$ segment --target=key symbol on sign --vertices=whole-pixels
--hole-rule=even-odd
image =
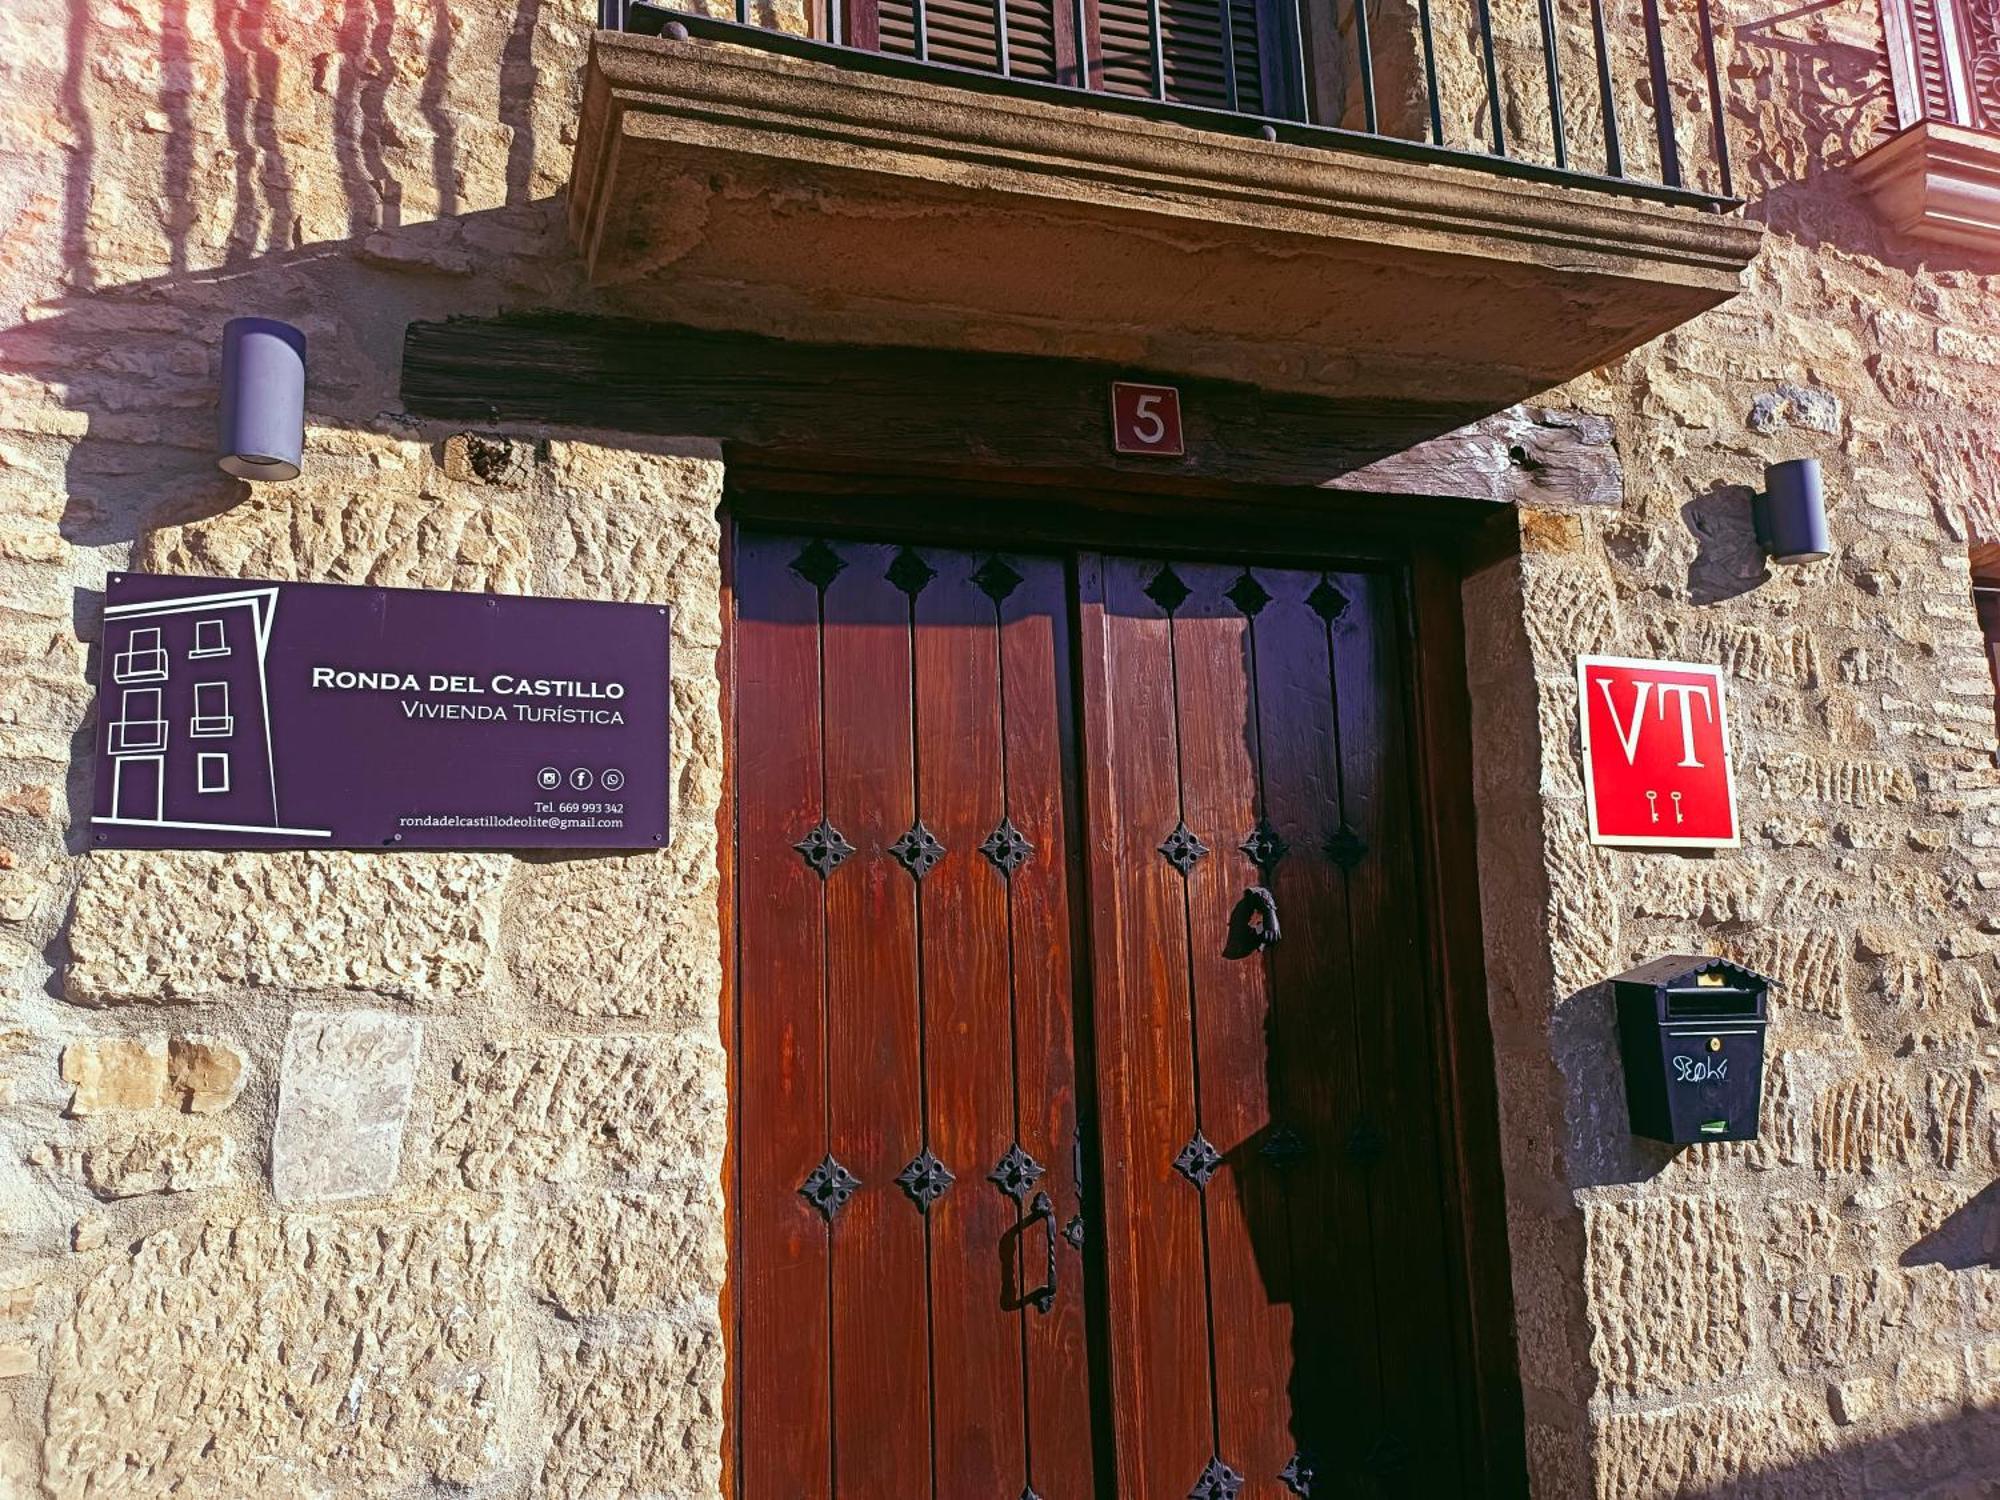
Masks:
[[[1677,824],[1684,823],[1684,817],[1681,806],[1683,794],[1677,790],[1671,794],[1671,799],[1674,804],[1675,818]]]
[[[1661,820],[1657,807],[1658,791],[1649,789],[1645,794],[1649,804],[1649,810],[1651,814],[1651,821],[1656,824]]]

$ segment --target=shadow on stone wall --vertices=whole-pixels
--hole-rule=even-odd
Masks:
[[[462,26],[445,0],[320,0],[321,17],[284,13],[260,0],[194,0],[207,9],[198,30],[188,0],[162,0],[157,15],[157,85],[147,99],[118,72],[130,60],[103,43],[102,7],[69,0],[57,111],[72,135],[63,180],[61,241],[64,271],[79,291],[120,284],[91,243],[93,201],[102,181],[101,141],[135,129],[160,137],[158,210],[171,272],[185,272],[204,258],[195,245],[202,193],[199,115],[218,114],[227,148],[229,212],[221,264],[234,266],[258,254],[298,247],[300,209],[314,191],[311,160],[330,151],[352,236],[404,226],[407,141],[410,109],[422,120],[428,140],[429,219],[451,219],[480,197],[491,206],[527,204],[533,196],[538,147],[536,39],[543,33],[545,0],[512,0],[496,58],[456,45]],[[447,88],[455,76],[488,78],[498,62],[493,121],[507,136],[501,193],[468,194],[462,184],[474,146],[460,139],[463,111],[452,107]],[[303,133],[286,71],[311,64],[313,93],[330,94],[331,131],[324,138]],[[92,97],[93,63],[116,88],[116,115],[101,122]],[[397,12],[427,7],[428,31],[421,37]],[[421,79],[413,99],[393,99],[392,92],[414,71]],[[213,33],[214,55],[198,56],[194,39]],[[574,86],[554,92],[574,100]],[[420,46],[421,67],[409,66]]]
[[[1884,1423],[1850,1415],[1855,1440],[1806,1457],[1772,1463],[1760,1450],[1767,1442],[1783,1443],[1773,1427],[1763,1441],[1753,1438],[1743,1451],[1697,1458],[1676,1454],[1674,1464],[1650,1470],[1650,1482],[1641,1488],[1601,1491],[1606,1500],[1631,1500],[1671,1494],[1675,1500],[1858,1500],[1863,1495],[1915,1500],[1991,1500],[2000,1470],[2000,1405],[1966,1406],[1934,1421],[1896,1431],[1880,1431]],[[1722,1476],[1694,1478],[1669,1488],[1672,1469],[1686,1465],[1738,1470]]]

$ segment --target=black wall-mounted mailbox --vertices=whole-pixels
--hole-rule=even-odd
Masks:
[[[1770,980],[1718,957],[1667,954],[1613,978],[1632,1132],[1639,1136],[1677,1144],[1754,1139],[1757,1134]]]

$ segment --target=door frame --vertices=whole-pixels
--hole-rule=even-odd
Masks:
[[[741,1370],[738,1307],[738,963],[734,678],[736,537],[741,526],[954,547],[1260,561],[1291,566],[1359,565],[1395,575],[1404,605],[1404,708],[1410,728],[1411,784],[1415,789],[1426,976],[1441,1079],[1437,1124],[1454,1172],[1459,1233],[1448,1257],[1467,1320],[1460,1347],[1471,1381],[1466,1450],[1478,1455],[1487,1496],[1527,1496],[1525,1429],[1514,1317],[1494,1046],[1487,1005],[1474,807],[1471,713],[1460,590],[1461,581],[1516,546],[1511,505],[1256,486],[1120,486],[1090,495],[1031,482],[759,467],[726,462],[721,517],[723,642],[718,657],[725,750],[718,822],[719,918],[723,939],[720,1039],[730,1059],[724,1177],[728,1268],[719,1305],[724,1334],[723,1494],[739,1496]],[[1082,960],[1089,952],[1087,882],[1078,911]],[[1100,1471],[1111,1458],[1109,1427],[1100,1446]],[[939,490],[965,503],[941,509]],[[1080,1103],[1086,1058],[1078,1055]]]

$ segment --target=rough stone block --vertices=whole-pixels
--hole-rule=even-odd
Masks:
[[[1838,1370],[1867,1361],[1884,1350],[1911,1315],[1913,1286],[1900,1272],[1877,1270],[1860,1275],[1838,1273],[1809,1278],[1775,1294],[1776,1353],[1779,1367],[1789,1373]]]
[[[1887,1076],[1868,1075],[1843,1079],[1825,1090],[1814,1107],[1814,1160],[1822,1172],[1871,1172],[1910,1165],[1920,1149],[1922,1135],[1911,1100],[1898,1082]]]
[[[69,1109],[72,1115],[85,1116],[111,1111],[151,1109],[160,1105],[167,1080],[168,1044],[165,1036],[132,1038],[118,1037],[93,1038],[72,1043],[62,1053],[61,1077],[74,1088]]]
[[[1772,997],[1773,1012],[1800,1011],[1837,1019],[1845,1013],[1847,1003],[1848,959],[1852,936],[1837,932],[1768,927],[1733,935],[1721,945],[1724,954],[1780,982]]]
[[[241,1051],[224,1038],[195,1034],[173,1037],[168,1044],[167,1079],[169,1093],[182,1111],[193,1114],[214,1114],[227,1109],[239,1096],[245,1083],[246,1061]]]
[[[1879,1383],[1874,1377],[1857,1376],[1832,1382],[1828,1388],[1829,1411],[1836,1423],[1843,1426],[1866,1420],[1879,1408],[1881,1401]]]
[[[656,445],[681,451],[648,451],[628,441],[615,446],[557,439],[548,443],[549,488],[572,502],[564,506],[566,534],[556,545],[551,563],[566,592],[632,602],[674,602],[690,609],[690,618],[676,621],[677,633],[693,629],[705,643],[719,643],[719,529],[714,513],[721,500],[722,466],[713,445],[700,441]]]
[[[334,1201],[389,1192],[395,1187],[400,1165],[403,1129],[414,1087],[423,1029],[416,1020],[375,1012],[298,1014],[291,1021],[281,1066],[278,1113],[272,1141],[271,1176],[273,1191],[282,1203]]]
[[[357,990],[408,1000],[437,1002],[485,993],[496,942],[498,894],[509,863],[502,855],[414,854],[387,857],[329,852],[171,853],[96,854],[88,862],[73,906],[65,993],[84,1003],[163,1003],[209,1001],[245,989],[302,991]]]
[[[650,1192],[621,1191],[586,1194],[541,1214],[542,1234],[530,1271],[538,1293],[571,1318],[591,1317],[609,1310],[651,1310],[685,1298],[716,1295],[724,1274],[723,1209],[719,1185],[705,1177],[669,1184]]]
[[[459,1060],[438,1110],[437,1147],[446,1177],[479,1189],[606,1176],[622,1179],[677,1176],[721,1162],[725,1077],[723,1055],[710,1039],[649,1036],[546,1037],[488,1046]]]
[[[142,571],[515,593],[526,592],[532,559],[527,529],[520,517],[482,497],[480,501],[416,492],[416,469],[403,482],[357,485],[349,472],[316,473],[310,464],[305,477],[274,492],[261,490],[221,513],[155,531],[143,540],[133,567]]]
[[[1750,1357],[1750,1266],[1736,1206],[1720,1198],[1665,1197],[1588,1205],[1586,1212],[1585,1290],[1593,1329],[1592,1358],[1606,1388],[1623,1395],[1663,1394],[1741,1375]]]
[[[1931,1073],[1927,1079],[1928,1121],[1927,1138],[1937,1163],[1948,1171],[1969,1164],[2000,1167],[2000,1160],[1993,1156],[1996,1113],[1989,1103],[1990,1083],[1986,1071],[1976,1068]]]
[[[705,1496],[718,1493],[720,1481],[723,1351],[720,1324],[710,1315],[690,1325],[659,1325],[630,1340],[586,1341],[550,1351],[541,1368],[548,1453],[530,1491],[539,1500],[595,1500],[602,1495]]]
[[[149,1194],[178,1193],[219,1184],[228,1166],[232,1149],[227,1137],[207,1132],[185,1135],[151,1130],[118,1135],[83,1148],[78,1161],[84,1184],[100,1198],[113,1199]]]
[[[511,966],[524,991],[536,1001],[570,1013],[594,1017],[705,1020],[714,1016],[720,993],[721,936],[717,926],[712,839],[700,840],[699,858],[691,860],[678,847],[656,854],[566,859],[525,867],[510,887],[504,916]]]
[[[84,1281],[75,1312],[56,1334],[46,1449],[47,1491],[55,1500],[184,1494],[307,1495],[400,1493],[427,1480],[465,1487],[503,1465],[501,1416],[507,1397],[507,1241],[495,1217],[436,1210],[421,1215],[296,1216],[187,1224],[145,1238],[128,1261]]]
[[[1859,1459],[1835,1449],[1830,1421],[1802,1398],[1788,1392],[1764,1391],[1711,1402],[1609,1416],[1596,1424],[1597,1500],[1828,1500],[1851,1500],[1860,1494]]]

